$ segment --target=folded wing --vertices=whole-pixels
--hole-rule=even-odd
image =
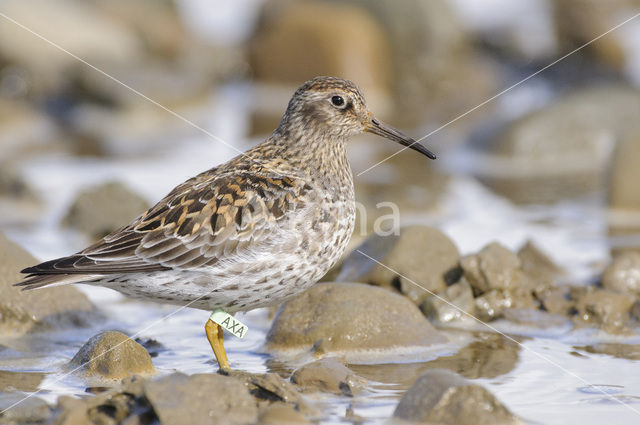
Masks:
[[[270,174],[215,173],[215,169],[193,178],[177,187],[161,201],[128,225],[105,237],[93,245],[73,255],[45,262],[21,271],[29,275],[26,280],[17,284],[28,288],[69,281],[82,282],[81,276],[71,280],[69,275],[90,275],[92,280],[103,275],[143,272],[152,272],[173,269],[183,270],[198,269],[239,261],[249,261],[267,253],[279,243],[280,231],[296,210],[304,207],[304,192],[311,189],[303,180]]]

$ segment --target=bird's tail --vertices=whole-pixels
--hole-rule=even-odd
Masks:
[[[30,275],[24,280],[13,285],[13,286],[23,287],[22,290],[28,290],[40,288],[46,286],[55,286],[73,283],[87,283],[95,278],[95,276],[79,274],[44,274],[40,275]]]

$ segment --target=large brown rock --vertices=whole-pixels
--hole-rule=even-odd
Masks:
[[[275,318],[267,336],[266,349],[276,352],[298,352],[313,349],[317,355],[333,353],[344,354],[348,359],[352,357],[360,359],[370,356],[378,358],[386,353],[395,353],[399,356],[403,353],[418,353],[435,344],[443,343],[448,340],[432,327],[416,306],[406,298],[385,289],[357,283],[322,283],[315,285],[299,296],[283,304]]]
[[[89,378],[94,378],[119,381],[127,376],[136,375],[149,375],[155,373],[151,358],[147,351],[139,344],[124,334],[116,331],[107,331],[94,336],[87,341],[70,362],[69,366]]]
[[[89,188],[79,194],[64,219],[63,223],[85,233],[93,239],[98,239],[129,223],[143,212],[150,206],[147,201],[120,182],[111,182],[95,187]]]
[[[446,287],[446,273],[457,266],[459,258],[458,249],[448,236],[434,228],[423,226],[412,226],[402,228],[399,235],[381,236],[373,233],[345,259],[337,281],[364,282],[388,288],[396,288],[418,305],[431,293],[443,291]]]
[[[428,123],[438,125],[481,103],[494,93],[497,79],[495,69],[482,57],[473,52],[470,39],[451,4],[444,0],[388,2],[384,0],[350,0],[371,12],[382,24],[388,35],[391,46],[393,79],[394,109],[393,121],[399,126],[419,126]],[[461,127],[479,117],[468,117],[451,124]]]
[[[640,90],[614,84],[583,89],[560,97],[552,104],[518,119],[507,126],[489,147],[486,155],[476,154],[477,175],[483,182],[496,191],[518,202],[529,203],[551,202],[603,191],[608,178],[611,155],[617,142],[623,140],[640,127],[637,117],[640,112]]]
[[[572,297],[575,301],[575,307],[578,313],[574,318],[574,322],[580,325],[585,324],[598,326],[601,329],[608,332],[618,334],[626,334],[630,332],[629,326],[631,318],[630,311],[636,299],[635,295],[631,295],[627,293],[620,293],[591,286],[586,288],[573,288],[572,293]]]
[[[145,395],[160,421],[164,425],[180,425],[184,424],[199,425],[212,425],[216,424],[233,425],[249,424],[256,423],[258,416],[258,410],[257,405],[244,384],[239,380],[226,376],[210,374],[199,374],[188,376],[177,373],[145,383],[144,388]]]
[[[626,17],[630,17],[637,12],[640,3],[636,0],[610,0],[606,2],[595,0],[553,0],[551,9],[554,21],[554,32],[557,38],[558,52],[568,52],[580,47],[585,47],[579,55],[586,55],[587,59],[582,59],[583,63],[589,60],[590,68],[597,68],[599,63],[622,71],[633,61],[634,55],[633,47],[625,38],[632,38],[634,33],[620,34],[610,37],[598,37],[620,23]],[[599,38],[597,43],[591,43],[595,38]]]
[[[471,383],[452,372],[441,369],[432,369],[421,375],[403,396],[395,410],[393,416],[411,421],[454,425],[463,424],[491,425],[498,424],[519,424],[523,422],[506,408],[499,400],[483,387]]]
[[[28,291],[23,291],[12,284],[22,281],[24,276],[19,271],[40,262],[19,246],[8,239],[0,231],[0,334],[20,335],[26,332],[88,325],[90,321],[99,317],[93,305],[83,293],[71,286],[61,286]]]
[[[254,112],[253,133],[271,132],[278,122],[291,92],[301,83],[318,75],[330,75],[352,80],[364,90],[371,106],[381,114],[390,91],[390,69],[391,63],[388,42],[379,24],[371,15],[361,8],[339,2],[307,1],[285,1],[266,1],[250,45],[250,64],[255,81],[259,83],[256,93],[258,101],[254,103],[259,109]]]

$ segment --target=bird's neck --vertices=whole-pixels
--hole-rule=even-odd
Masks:
[[[290,166],[292,172],[307,175],[309,179],[316,180],[324,186],[331,187],[341,187],[345,185],[353,185],[350,166],[347,159],[346,138],[324,135],[320,132],[311,135],[308,131],[291,132],[293,131],[282,132],[277,129],[269,139],[274,147],[273,156],[280,158],[282,162]]]

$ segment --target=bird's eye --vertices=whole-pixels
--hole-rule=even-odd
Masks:
[[[334,106],[339,107],[343,107],[345,104],[344,98],[343,97],[338,95],[335,95],[331,97],[331,102]]]

